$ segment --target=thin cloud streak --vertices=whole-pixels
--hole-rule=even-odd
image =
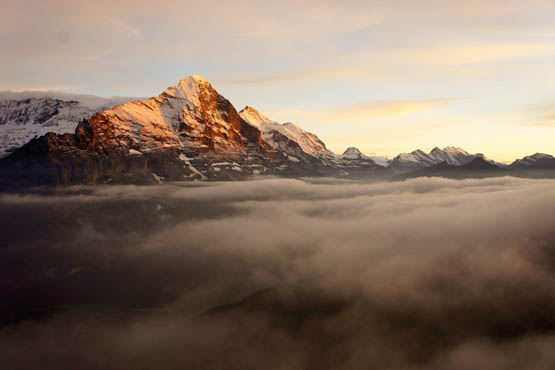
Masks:
[[[468,75],[464,70],[447,68],[439,72],[436,67],[460,67],[478,64],[486,64],[494,62],[517,60],[523,58],[527,59],[549,55],[555,55],[555,43],[539,43],[535,44],[523,43],[510,43],[498,44],[492,44],[450,47],[441,46],[424,48],[409,48],[355,53],[348,56],[338,57],[336,63],[344,66],[315,66],[311,68],[297,69],[263,75],[245,75],[232,78],[215,78],[215,82],[223,84],[263,84],[281,82],[285,83],[297,80],[313,80],[370,77],[379,77],[383,78],[401,68],[405,69],[410,66],[417,66],[422,67],[424,72],[431,70],[437,74],[457,76]],[[490,65],[489,69],[493,72],[496,67]],[[479,75],[483,75],[487,68],[480,71]],[[357,62],[357,66],[346,66]]]
[[[439,98],[437,99],[411,100],[401,100],[370,102],[350,105],[333,109],[317,111],[283,110],[266,112],[271,116],[278,115],[282,116],[286,114],[301,117],[304,123],[320,123],[325,124],[360,121],[385,117],[396,117],[405,116],[420,112],[439,109],[462,99],[455,98]]]

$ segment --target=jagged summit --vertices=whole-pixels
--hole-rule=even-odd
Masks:
[[[174,86],[168,87],[159,96],[128,102],[96,113],[78,102],[48,99],[30,99],[19,101],[0,101],[0,146],[14,146],[14,151],[0,161],[0,189],[21,186],[78,184],[87,183],[143,183],[180,180],[207,179],[224,180],[244,178],[251,175],[266,174],[285,176],[312,176],[381,177],[433,167],[425,173],[441,170],[460,172],[492,167],[495,163],[486,159],[482,154],[471,154],[456,146],[435,147],[428,153],[418,149],[410,153],[402,153],[393,159],[365,155],[357,147],[348,147],[342,155],[334,155],[317,136],[290,122],[280,123],[269,118],[250,105],[239,111],[202,76],[193,75],[182,79]],[[538,153],[517,161],[509,168],[540,171],[555,169],[555,159],[549,155]],[[29,133],[42,133],[42,129],[52,131],[28,142]],[[13,139],[20,132],[26,134]],[[17,144],[27,141],[22,147]]]
[[[418,149],[410,153],[401,153],[391,161],[390,169],[397,173],[408,172],[435,165],[444,162],[450,165],[459,166],[466,164],[477,156],[473,155],[460,148],[452,146],[446,146],[443,150],[438,147],[435,147],[428,153]]]
[[[551,155],[543,153],[535,153],[535,154],[523,157],[523,158],[515,160],[509,167],[515,169],[555,169],[555,157]]]
[[[192,75],[187,77],[188,78],[189,78],[202,82],[208,82],[203,76],[195,74]]]
[[[330,159],[334,157],[334,154],[326,148],[325,144],[315,135],[302,129],[296,125],[290,122],[282,124],[272,120],[262,114],[256,109],[247,105],[239,114],[241,118],[253,126],[258,128],[262,132],[262,136],[265,141],[276,150],[280,150],[285,152],[293,158],[307,155],[318,158],[325,158]]]
[[[466,155],[470,154],[468,152],[459,147],[451,146],[447,146],[443,148],[442,151],[452,153],[461,153]]]
[[[366,155],[362,154],[358,148],[354,147],[348,147],[344,152],[342,155],[343,158],[350,159],[364,159],[368,158]]]
[[[168,87],[161,95],[170,96],[175,98],[184,99],[193,102],[198,101],[198,97],[201,93],[201,89],[204,88],[208,90],[213,90],[212,85],[206,80],[202,77],[197,75],[193,75],[187,77],[180,80],[176,86]]]
[[[278,124],[277,122],[270,119],[263,115],[256,109],[249,106],[244,107],[239,113],[242,118],[252,125],[259,128],[267,124]]]
[[[75,183],[96,183],[104,181],[137,182],[163,178],[177,180],[214,177],[219,179],[236,178],[240,172],[245,174],[264,171],[269,167],[278,166],[285,158],[284,154],[277,153],[263,140],[260,130],[241,119],[233,105],[200,76],[190,76],[179,81],[178,85],[168,88],[159,95],[145,100],[126,103],[101,112],[78,123],[73,134],[57,135],[50,133],[30,142],[7,157],[2,167],[5,174],[21,169],[14,177],[24,183],[70,184]],[[212,161],[220,166],[211,166]]]

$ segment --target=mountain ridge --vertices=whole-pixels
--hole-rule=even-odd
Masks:
[[[471,154],[458,147],[435,147],[428,153],[418,149],[410,153],[401,153],[391,160],[383,157],[367,156],[355,147],[348,147],[342,155],[336,155],[315,135],[290,122],[278,123],[249,106],[238,112],[230,101],[218,93],[208,81],[201,76],[193,75],[180,80],[175,86],[170,86],[157,96],[123,103],[97,113],[75,101],[54,100],[48,97],[42,100],[12,101],[0,111],[0,131],[8,124],[22,124],[43,129],[53,120],[53,127],[62,127],[58,123],[65,117],[69,127],[72,120],[78,121],[73,132],[49,132],[34,138],[0,161],[0,186],[7,187],[42,185],[59,185],[107,183],[158,183],[166,181],[199,180],[235,180],[263,174],[283,176],[332,176],[376,179],[411,173],[411,177],[439,171],[468,172],[468,163],[488,163],[493,170],[502,165],[486,159],[481,153]],[[523,168],[528,171],[553,169],[555,159],[549,155],[538,153],[513,162],[509,167],[513,170]],[[65,116],[61,113],[68,107],[73,108]]]

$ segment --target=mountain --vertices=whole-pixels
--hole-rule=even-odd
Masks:
[[[310,168],[322,175],[356,177],[379,177],[385,174],[383,166],[378,165],[370,158],[361,154],[356,148],[351,148],[359,153],[353,156],[348,155],[338,156],[326,148],[325,144],[314,134],[302,129],[290,122],[281,124],[266,117],[255,109],[247,106],[238,114],[247,122],[261,130],[263,139],[275,150],[285,153],[290,161],[303,163],[305,168]]]
[[[497,176],[513,175],[512,170],[503,169],[491,163],[482,157],[478,156],[463,165],[456,165],[450,164],[445,161],[425,168],[408,173],[402,174],[397,176],[396,179],[404,179],[422,177],[434,177],[457,178],[479,178]]]
[[[524,157],[525,158],[515,160],[512,164],[508,167],[512,169],[523,170],[532,170],[551,169],[555,169],[555,159],[552,155],[541,153],[536,153],[536,154]]]
[[[31,98],[23,100],[0,100],[0,157],[7,155],[10,152],[26,143],[35,136],[40,136],[49,132],[62,133],[73,132],[79,120],[91,116],[95,111],[87,107],[83,106],[77,101],[66,101],[48,98]]]
[[[471,161],[475,156],[470,154],[464,150],[460,148],[451,146],[447,146],[442,150],[436,147],[430,152],[430,156],[438,163],[445,162],[451,165],[460,166],[465,164]]]
[[[0,97],[9,97],[21,99],[0,99],[0,157],[3,157],[35,137],[44,135],[49,132],[60,134],[74,132],[78,122],[91,116],[95,113],[112,107],[113,101],[124,101],[131,98],[122,98],[114,100],[97,97],[96,101],[89,96],[82,96],[90,103],[95,103],[88,106],[77,100],[65,100],[46,96],[42,96],[38,93],[32,94],[1,92]],[[72,96],[67,94],[60,94],[64,96]],[[34,97],[25,97],[29,95]]]
[[[471,161],[477,157],[484,157],[480,154],[470,154],[461,148],[449,146],[442,149],[436,147],[428,153],[418,149],[410,153],[402,153],[397,156],[389,163],[388,168],[394,173],[405,173],[414,171],[444,162],[450,165],[457,166],[463,165]]]
[[[13,100],[42,99],[49,99],[67,101],[77,101],[82,105],[90,108],[96,111],[100,111],[108,109],[118,105],[124,104],[136,100],[143,100],[146,98],[139,97],[119,96],[105,97],[88,94],[69,93],[60,91],[45,91],[34,90],[30,91],[22,91],[18,92],[10,91],[0,91],[0,100]]]
[[[257,173],[288,173],[291,166],[293,175],[296,164],[291,164],[283,153],[277,152],[263,140],[260,130],[246,122],[241,118],[231,103],[217,92],[208,81],[199,76],[191,76],[180,81],[177,86],[170,87],[158,96],[142,101],[136,101],[117,106],[80,121],[73,134],[61,134],[49,133],[33,140],[0,161],[0,173],[5,186],[60,185],[83,183],[150,183],[170,180],[197,179],[234,179]]]
[[[393,173],[402,173],[414,171],[423,168],[431,166],[438,163],[436,159],[419,149],[409,153],[402,153],[393,158],[388,167]]]
[[[291,123],[280,124],[265,117],[253,108],[248,107],[239,113],[230,102],[216,91],[210,83],[200,76],[191,76],[181,80],[176,86],[168,88],[159,95],[142,101],[134,101],[113,107],[83,119],[78,115],[68,118],[68,127],[72,118],[78,123],[72,134],[51,132],[31,140],[0,161],[0,186],[4,188],[19,188],[24,186],[111,183],[132,183],[137,184],[184,180],[233,180],[259,174],[272,174],[282,176],[371,176],[384,169],[370,159],[356,160],[338,159],[316,135],[305,131]],[[37,120],[46,122],[56,116],[47,115]],[[71,103],[75,107],[80,107],[79,103]],[[91,113],[84,109],[82,115]]]
[[[356,160],[365,159],[370,159],[369,157],[361,153],[359,149],[355,147],[348,147],[344,152],[341,157],[344,159]]]
[[[384,178],[397,174],[397,178],[418,176],[479,177],[509,173],[515,176],[522,172],[514,172],[517,167],[553,169],[553,156],[538,154],[514,162],[510,170],[503,170],[480,154],[471,154],[456,147],[434,148],[429,154],[419,150],[408,153],[401,153],[389,162],[366,155],[351,146],[341,155],[334,155],[317,136],[289,122],[281,124],[266,117],[250,106],[238,112],[229,100],[218,93],[210,83],[200,76],[190,76],[152,98],[128,102],[97,112],[77,101],[56,99],[51,97],[32,97],[21,100],[3,100],[0,105],[0,130],[5,148],[19,147],[0,161],[0,189],[20,189],[27,186],[114,183],[142,184],[189,180],[234,180],[260,174],[295,177],[304,176],[325,176],[359,178]],[[29,137],[33,138],[19,148]]]
[[[270,146],[276,150],[280,150],[286,153],[292,161],[299,160],[308,156],[324,160],[328,160],[334,157],[334,154],[326,148],[325,144],[314,134],[303,130],[291,122],[281,124],[266,117],[254,108],[248,106],[239,112],[240,117],[248,123],[257,128],[261,131],[262,137]]]
[[[375,163],[381,166],[385,167],[389,164],[390,160],[389,158],[381,156],[369,156],[362,153],[358,148],[354,147],[348,147],[342,155],[338,155],[337,157],[342,159],[355,160],[371,160]]]
[[[348,147],[342,155],[337,155],[330,161],[330,165],[338,169],[341,176],[349,176],[359,178],[365,178],[370,177],[377,178],[384,177],[388,174],[385,170],[385,166],[378,164],[371,158],[363,154],[355,147]]]

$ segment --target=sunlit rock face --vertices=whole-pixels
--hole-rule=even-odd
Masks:
[[[128,103],[100,113],[89,120],[89,125],[93,130],[97,145],[124,150],[135,150],[141,152],[148,152],[165,148],[173,148],[189,151],[193,150],[202,152],[211,151],[221,153],[246,154],[250,151],[263,155],[270,149],[263,141],[259,131],[243,121],[231,103],[217,92],[210,83],[199,76],[192,76],[181,80],[176,86],[168,88],[160,95],[147,100]]]
[[[145,183],[177,180],[236,179],[255,174],[288,171],[287,157],[274,149],[263,140],[260,130],[242,119],[229,101],[222,96],[201,76],[192,76],[184,79],[158,96],[142,101],[130,102],[96,114],[78,124],[74,134],[57,135],[50,133],[33,140],[2,161],[0,169],[11,176],[9,182],[31,184],[64,185],[78,183]]]
[[[129,102],[95,114],[79,122],[73,134],[48,133],[31,141],[0,162],[0,172],[6,174],[0,182],[1,188],[40,185],[60,185],[98,183],[130,183],[137,184],[189,180],[235,180],[255,175],[268,174],[283,176],[366,176],[384,168],[367,158],[352,160],[335,156],[316,135],[308,132],[291,123],[280,124],[265,117],[254,109],[247,107],[239,114],[232,104],[215,90],[210,83],[200,76],[191,76],[181,80],[176,86],[168,88],[159,95],[146,100]]]

